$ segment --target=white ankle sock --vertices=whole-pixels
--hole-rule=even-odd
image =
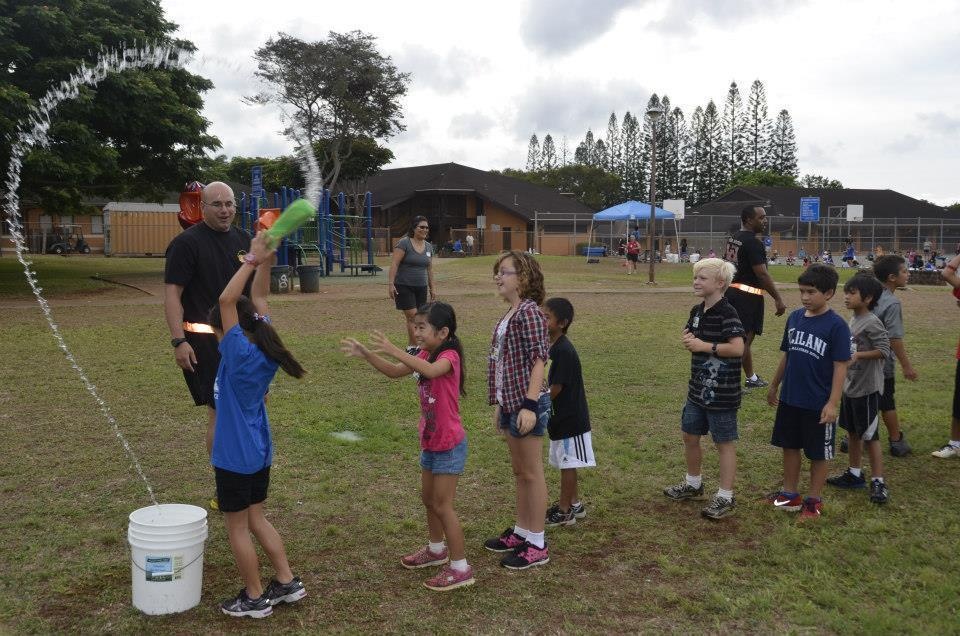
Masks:
[[[955,448],[960,448],[960,440],[950,440],[950,441],[949,445]]]
[[[874,476],[873,479],[873,481],[879,481],[880,483],[884,483],[884,478],[881,476]]]
[[[856,467],[856,468],[851,466],[848,470],[850,471],[850,473],[859,478],[862,474],[862,470],[860,467]]]
[[[450,561],[450,567],[456,571],[463,572],[467,570],[468,566],[467,560],[465,559],[453,560]]]
[[[528,542],[538,548],[542,549],[545,544],[545,532],[541,532],[537,533],[528,531],[528,535],[526,539]]]
[[[755,373],[749,378],[747,378],[751,381],[756,381],[759,379],[757,374]]]
[[[577,501],[572,503],[571,505],[571,509],[576,508],[582,506],[582,504],[579,500]]]
[[[702,475],[692,476],[688,474],[686,476],[686,483],[694,488],[700,488],[702,484]]]
[[[728,500],[733,500],[733,490],[726,490],[719,488],[717,492],[717,496],[721,497]]]
[[[438,554],[444,551],[446,546],[445,545],[445,541],[441,540],[440,542],[436,543],[432,542],[428,542],[428,549],[434,554]]]
[[[515,525],[514,529],[514,533],[524,539],[527,539],[530,534],[529,530],[524,529],[517,525]]]

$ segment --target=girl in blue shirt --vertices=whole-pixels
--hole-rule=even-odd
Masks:
[[[269,292],[270,271],[275,250],[268,248],[266,234],[261,233],[251,241],[251,252],[243,257],[243,263],[219,297],[219,304],[211,310],[209,321],[218,337],[221,359],[214,387],[216,421],[211,462],[215,468],[218,499],[225,519],[230,545],[245,585],[236,597],[224,601],[220,607],[225,614],[237,617],[263,618],[272,614],[272,606],[282,602],[292,603],[306,596],[303,582],[291,572],[281,537],[264,515],[263,506],[266,496],[272,459],[272,441],[264,400],[270,384],[279,366],[292,377],[302,377],[306,372],[285,347],[267,317],[267,296]],[[276,576],[264,590],[259,577],[259,565],[251,531],[275,568]],[[242,295],[243,288],[255,271],[250,298]]]

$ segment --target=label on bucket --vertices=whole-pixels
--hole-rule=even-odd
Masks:
[[[146,576],[146,581],[151,582],[158,582],[178,580],[181,578],[181,572],[183,565],[183,555],[165,556],[155,556],[147,555],[145,558],[145,565],[144,569]]]

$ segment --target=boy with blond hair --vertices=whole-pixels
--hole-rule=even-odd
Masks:
[[[740,375],[745,333],[737,312],[724,295],[734,276],[735,267],[732,263],[716,258],[707,258],[694,264],[693,290],[703,301],[692,308],[681,339],[682,344],[691,354],[691,371],[686,402],[682,410],[681,427],[687,471],[684,481],[664,489],[664,495],[673,500],[702,498],[704,490],[701,473],[702,457],[700,439],[709,432],[720,454],[719,488],[711,503],[700,511],[703,517],[718,520],[733,513],[735,506],[733,489],[736,466],[737,415],[741,397]]]

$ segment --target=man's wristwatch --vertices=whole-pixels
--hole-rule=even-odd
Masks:
[[[173,348],[177,348],[180,344],[187,342],[187,338],[183,337],[179,338],[175,338],[171,339],[171,344]]]
[[[717,355],[718,347],[718,343],[713,343],[711,349],[713,355]]]

